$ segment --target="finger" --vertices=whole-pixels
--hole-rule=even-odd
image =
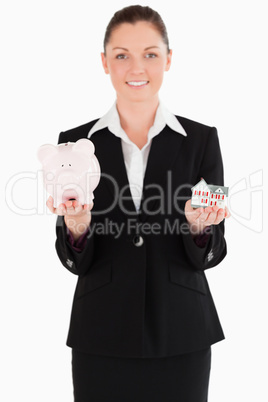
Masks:
[[[213,208],[211,207],[207,207],[202,211],[204,212],[200,215],[199,219],[203,224],[206,223],[209,218],[211,213],[213,212]]]
[[[192,219],[195,219],[201,214],[202,208],[193,208],[189,205],[186,204],[185,207],[185,214]]]
[[[213,211],[214,212],[218,212],[220,208],[219,206],[214,206],[212,207]]]
[[[196,221],[196,223],[199,223],[203,225],[206,221],[208,219],[209,213],[204,210],[203,211],[202,213],[201,213]]]
[[[195,225],[199,227],[203,225],[203,222],[201,220],[201,216],[202,216],[204,212],[203,213],[203,208],[201,208],[192,213],[190,213],[190,217],[187,213],[186,217],[188,221],[191,225]]]
[[[210,213],[213,212],[213,207],[206,207],[205,210],[206,213]]]
[[[76,215],[83,211],[83,205],[81,204],[76,200],[70,200],[66,202],[66,204],[67,214],[72,215]]]
[[[79,204],[80,203],[76,200],[73,200],[72,203],[72,205],[74,208],[78,206]]]
[[[46,204],[49,210],[53,213],[55,213],[55,209],[56,210],[53,205],[53,200],[52,196],[49,196],[48,200],[47,200]]]
[[[76,200],[75,199],[72,203],[73,209],[74,207],[74,212],[75,214],[80,213],[83,209],[83,205]]]
[[[66,214],[67,210],[66,212],[66,207],[64,203],[62,203],[57,207],[55,212],[59,215],[61,215],[61,216]]]
[[[83,206],[76,201],[74,201],[73,204],[75,214],[76,214],[80,213],[83,209]]]
[[[225,210],[221,208],[221,210],[220,208],[216,216],[215,220],[213,224],[216,225],[223,221],[223,220],[225,216]]]
[[[211,225],[215,224],[215,222],[217,218],[218,211],[220,210],[219,206],[214,206],[212,207],[211,208],[211,212],[208,217],[206,221],[206,225]]]
[[[191,199],[190,199],[186,202],[185,207],[185,212],[189,213],[190,214],[194,214],[198,213],[199,210],[199,212],[204,208],[198,207],[200,208],[193,208],[191,204]]]
[[[71,209],[73,206],[73,201],[72,200],[68,200],[68,202],[67,200],[65,204],[67,209]]]
[[[212,211],[209,215],[205,223],[206,225],[206,226],[214,224],[215,220],[217,216],[217,212],[216,211]]]
[[[88,211],[89,211],[93,208],[94,204],[93,202],[90,204],[84,204],[83,206],[83,210]]]
[[[75,213],[75,209],[73,205],[73,201],[72,200],[68,200],[68,202],[67,200],[65,204],[66,208],[66,214],[69,215],[73,215]]]

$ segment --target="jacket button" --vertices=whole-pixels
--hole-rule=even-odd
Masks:
[[[141,237],[143,236],[137,235],[135,236],[134,236],[133,240],[133,244],[138,247],[139,246],[141,246],[144,242],[143,238]]]

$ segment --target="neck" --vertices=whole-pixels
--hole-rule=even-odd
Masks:
[[[154,122],[155,116],[159,103],[158,95],[149,101],[141,102],[127,102],[123,100],[118,97],[116,104],[120,119],[121,126],[126,132],[128,131],[140,133],[148,132],[150,128]]]

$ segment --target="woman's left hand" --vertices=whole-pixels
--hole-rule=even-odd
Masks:
[[[191,198],[185,203],[185,215],[189,225],[190,229],[192,235],[197,235],[201,233],[207,226],[217,225],[221,222],[226,218],[229,218],[230,213],[227,207],[224,209],[217,206],[209,207],[204,208],[202,207],[196,209],[192,208],[191,203]]]

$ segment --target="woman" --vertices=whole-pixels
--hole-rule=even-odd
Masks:
[[[228,211],[214,207],[192,209],[190,199],[192,186],[203,177],[208,183],[223,184],[223,167],[216,129],[170,113],[159,100],[158,93],[163,81],[164,72],[169,70],[172,56],[164,23],[158,13],[148,7],[131,6],[118,11],[111,20],[106,30],[102,60],[105,73],[110,75],[116,94],[116,102],[107,114],[101,118],[60,134],[59,143],[88,138],[95,144],[95,153],[100,163],[102,174],[100,182],[94,193],[94,205],[78,205],[77,201],[70,200],[57,209],[53,208],[52,197],[47,202],[48,208],[58,216],[56,250],[64,266],[78,276],[67,343],[72,349],[72,364],[75,401],[203,402],[207,401],[212,344],[225,339],[206,279],[204,271],[218,264],[227,255],[224,237],[224,218],[229,215]]]

